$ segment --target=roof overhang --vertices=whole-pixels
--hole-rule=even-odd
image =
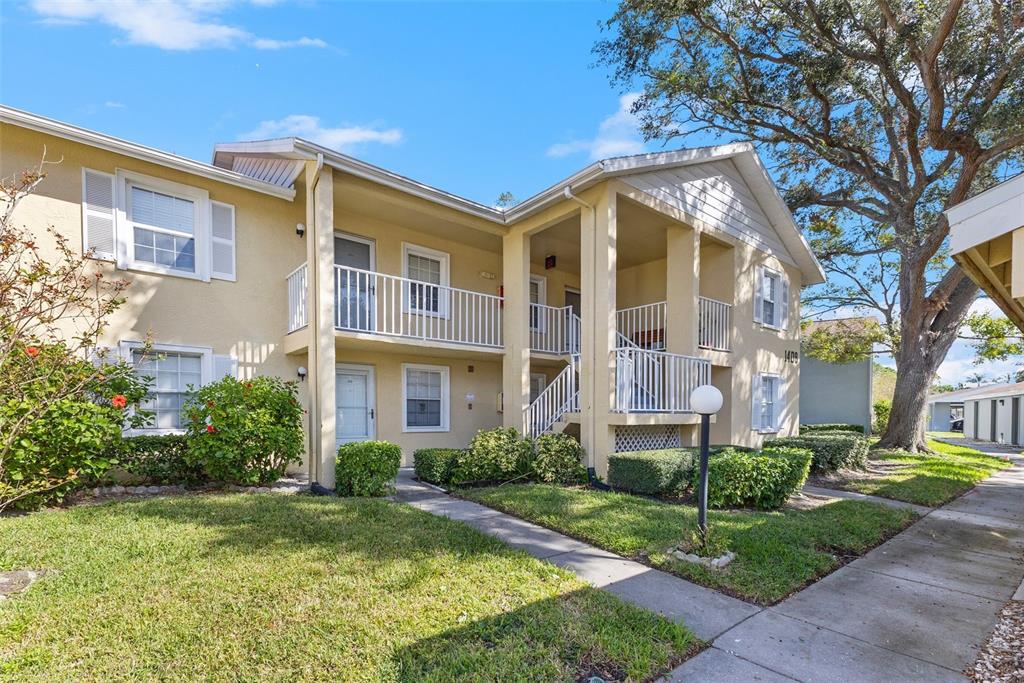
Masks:
[[[22,127],[159,165],[279,198],[291,200],[295,195],[294,189],[259,181],[245,175],[145,146],[6,106],[0,104],[0,122]]]

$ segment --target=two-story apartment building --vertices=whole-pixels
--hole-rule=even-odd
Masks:
[[[48,178],[16,214],[20,221],[41,231],[50,224],[94,255],[102,267],[132,280],[126,302],[103,340],[129,360],[147,334],[158,352],[141,371],[153,377],[154,432],[181,428],[180,406],[188,387],[226,375],[272,374],[300,380],[300,395],[308,410],[308,470],[313,480],[332,487],[336,447],[346,441],[379,438],[401,444],[407,462],[417,447],[466,445],[479,429],[507,425],[532,435],[563,429],[578,436],[597,475],[611,452],[694,443],[699,419],[689,408],[689,393],[697,385],[711,382],[726,396],[711,435],[716,443],[758,445],[765,435],[796,433],[798,417],[799,295],[802,286],[822,282],[825,277],[750,144],[735,144],[601,160],[506,211],[484,206],[295,137],[218,145],[209,165],[9,108],[0,108],[0,171],[6,176],[38,163],[46,149]]]

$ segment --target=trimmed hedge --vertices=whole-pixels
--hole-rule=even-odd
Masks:
[[[766,447],[798,448],[811,450],[814,454],[812,468],[818,472],[831,473],[843,468],[862,469],[867,465],[868,440],[851,432],[835,431],[833,432],[813,432],[794,437],[786,437],[775,439],[766,443]]]
[[[712,455],[709,462],[708,506],[715,508],[733,508],[742,507],[762,509],[777,509],[801,488],[808,475],[813,456],[809,449],[770,448],[754,453],[737,451],[728,449]],[[695,468],[693,475],[693,484],[696,488],[699,473]]]
[[[401,461],[401,449],[398,445],[385,441],[366,441],[343,444],[338,448],[336,463],[336,490],[340,495],[351,496],[383,496],[389,491],[391,483],[397,476]]]
[[[801,425],[799,430],[801,435],[810,433],[842,431],[843,432],[854,432],[860,434],[864,434],[864,425],[841,423],[822,423],[820,424],[811,424]]]
[[[469,449],[460,453],[451,480],[454,484],[497,482],[504,482],[516,479],[523,479],[529,474],[533,453],[533,445],[531,441],[520,436],[516,429],[510,427],[479,431],[470,443]]]
[[[682,495],[689,486],[696,461],[696,454],[693,449],[676,448],[669,449],[614,453],[608,457],[608,484],[614,488],[646,495],[662,495],[677,496]]]
[[[416,450],[413,455],[415,473],[418,479],[438,485],[446,485],[451,481],[459,456],[463,453],[463,449],[447,448],[426,448]]]
[[[566,485],[581,484],[587,481],[587,472],[582,463],[584,452],[578,441],[571,436],[563,433],[548,433],[540,436],[536,442],[536,451],[531,462],[532,473],[539,481]]]
[[[184,484],[188,485],[200,483],[208,479],[200,463],[190,462],[188,458],[188,441],[185,435],[145,435],[123,438],[115,448],[116,468],[131,477],[155,484]]]

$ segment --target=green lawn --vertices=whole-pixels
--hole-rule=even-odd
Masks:
[[[937,454],[912,454],[902,451],[876,449],[870,452],[868,472],[861,473],[846,473],[814,481],[819,484],[933,507],[940,506],[972,488],[975,484],[1012,464],[1000,458],[987,455],[968,447],[929,440],[929,444]]]
[[[915,517],[914,513],[856,501],[837,501],[812,509],[771,512],[736,511],[713,511],[708,515],[714,538],[739,555],[724,571],[714,571],[673,558],[665,551],[690,539],[696,528],[696,508],[626,494],[537,484],[463,490],[461,494],[485,504],[592,543],[621,555],[641,559],[691,580],[761,604],[771,604],[836,568],[847,555],[858,555],[909,524]]]
[[[699,644],[686,629],[583,584],[571,574],[516,551],[459,523],[385,501],[269,495],[228,495],[167,498],[89,506],[0,519],[0,569],[45,568],[57,570],[21,595],[0,603],[0,680],[36,681],[185,680],[574,680],[591,675],[648,680],[693,652]]]

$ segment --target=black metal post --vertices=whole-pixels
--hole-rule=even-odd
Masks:
[[[698,528],[702,543],[706,542],[708,529],[707,524],[708,484],[708,470],[710,431],[710,415],[702,413],[701,418],[700,453],[699,478],[698,505]]]

